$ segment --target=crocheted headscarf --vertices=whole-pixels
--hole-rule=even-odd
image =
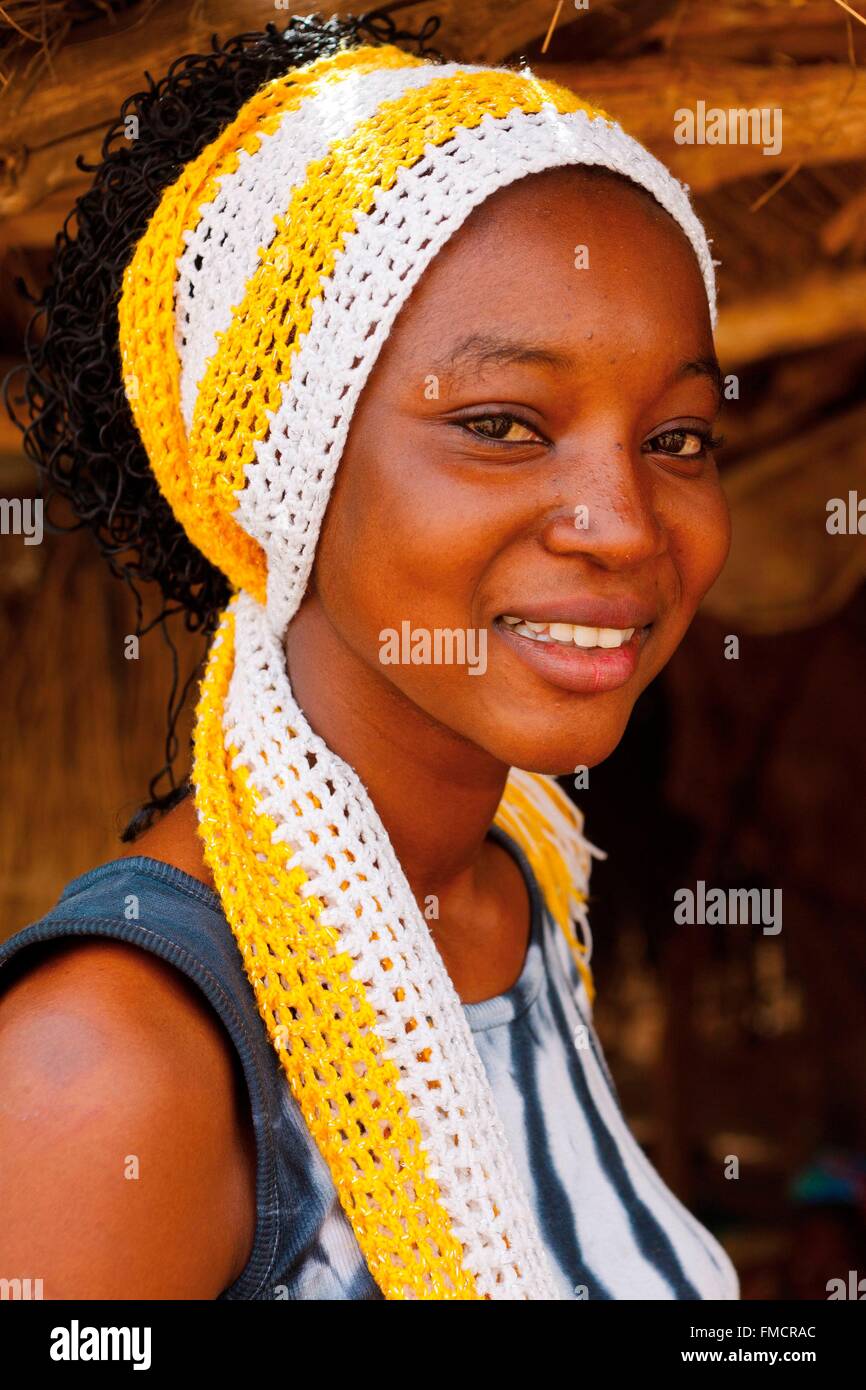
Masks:
[[[682,185],[607,115],[531,72],[427,61],[385,44],[344,50],[266,83],[165,192],[125,273],[118,320],[125,389],[158,483],[190,538],[237,590],[212,643],[195,719],[193,781],[204,852],[270,1036],[374,1278],[386,1298],[556,1298],[556,1286],[465,1013],[380,819],[358,775],[312,731],[291,692],[283,643],[285,630],[304,595],[323,518],[356,403],[394,320],[428,264],[476,206],[498,189],[534,172],[570,165],[603,165],[642,186],[677,220],[695,249],[715,322],[714,273],[709,247]],[[582,818],[553,779],[514,769],[495,820],[523,846],[552,913],[574,952],[586,1012],[593,1001],[586,899],[591,847],[582,837]]]

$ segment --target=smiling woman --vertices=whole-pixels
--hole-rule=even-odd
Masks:
[[[472,698],[437,667],[393,669],[391,680],[407,698],[406,718],[425,714],[507,765],[558,773],[571,766],[575,748],[590,765],[607,756],[619,741],[635,699],[672,654],[728,551],[727,511],[711,456],[712,424],[720,408],[706,287],[692,248],[674,219],[642,188],[607,170],[568,167],[506,184],[470,214],[433,261],[397,318],[357,407],[319,544],[321,584],[289,628],[289,662],[307,688],[295,686],[302,707],[360,691],[375,662],[363,639],[400,610],[435,626],[489,627],[488,676]],[[306,658],[303,634],[321,619],[339,636],[324,668]],[[589,269],[573,268],[575,240],[589,248]],[[311,688],[317,671],[328,671],[329,696]],[[424,388],[432,365],[439,389],[433,398]],[[339,667],[346,653],[363,657],[358,668]],[[349,552],[363,560],[348,569],[338,558]],[[588,526],[573,524],[577,506],[584,508]],[[461,765],[473,755],[459,744],[455,753]],[[592,699],[561,700],[561,690]],[[605,628],[604,643],[587,640]]]
[[[55,432],[82,407],[59,350],[71,313],[63,292],[98,254],[107,195],[80,209],[78,241],[62,257],[30,389],[46,472],[99,531],[107,522],[91,494],[136,518],[137,566],[214,633],[197,707],[190,794],[123,855],[71,882],[50,914],[5,943],[3,1141],[15,1155],[13,1209],[0,1240],[0,1265],[44,1270],[46,1297],[645,1299],[737,1298],[737,1277],[724,1251],[666,1189],[628,1130],[594,1030],[587,895],[591,854],[579,814],[551,776],[602,761],[619,743],[636,698],[670,658],[728,551],[728,520],[711,453],[720,393],[712,343],[715,280],[708,245],[681,185],[607,115],[530,72],[426,61],[391,43],[363,42],[362,25],[308,21],[239,42],[221,61],[247,64],[232,110],[215,109],[213,62],[178,92],[190,115],[157,180],[137,172],[116,270],[70,317],[79,339],[106,343],[118,389],[105,408],[131,432],[108,461],[98,413],[65,445],[75,461],[64,473]],[[382,659],[381,633],[483,633],[485,664]],[[141,146],[119,160],[127,173],[158,129],[158,102],[141,112]],[[34,1088],[46,1097],[39,1122],[24,1122]],[[131,1155],[148,1182],[117,1181]],[[64,1038],[62,1078],[50,1064]],[[59,1168],[69,1130],[79,1140]]]

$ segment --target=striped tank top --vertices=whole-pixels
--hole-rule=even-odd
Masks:
[[[523,850],[498,826],[489,833],[514,856],[526,880],[531,902],[530,942],[521,975],[506,994],[463,1006],[563,1299],[646,1300],[738,1299],[738,1276],[724,1250],[663,1183],[628,1128],[593,1025],[588,996],[562,932],[553,919]],[[330,1172],[307,1129],[260,1017],[235,941],[216,893],[177,868],[142,855],[110,862],[71,881],[50,913],[0,945],[0,966],[37,942],[68,936],[113,937],[142,947],[178,968],[197,985],[218,1014],[238,1054],[248,1089],[257,1155],[255,1236],[247,1267],[218,1297],[227,1300],[348,1300],[381,1298],[338,1200]]]

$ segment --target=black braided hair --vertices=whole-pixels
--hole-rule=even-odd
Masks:
[[[136,814],[120,838],[128,842],[189,792],[189,778],[177,785],[173,765],[178,754],[176,726],[197,670],[180,686],[177,652],[167,620],[179,613],[187,630],[209,638],[231,593],[227,578],[189,541],[157,485],[124,392],[118,340],[117,307],[125,268],[163,192],[191,160],[226,127],[263,84],[310,61],[362,43],[393,43],[440,62],[444,56],[424,45],[438,30],[440,19],[430,16],[417,32],[399,29],[387,11],[404,7],[399,4],[351,18],[295,17],[221,42],[213,34],[210,52],[180,56],[159,81],[146,72],[147,89],[129,96],[103,139],[100,162],[90,165],[79,155],[78,168],[94,175],[92,186],[77,200],[56,239],[49,282],[32,315],[25,336],[25,362],[8,375],[3,387],[7,409],[24,433],[23,448],[37,467],[49,531],[89,528],[112,573],[126,583],[135,597],[138,636],[158,625],[173,654],[173,681],[168,701],[164,767],[149,781],[149,801]],[[144,626],[141,585],[155,585],[162,601],[159,614]],[[56,498],[72,522],[51,515]],[[20,374],[24,395],[12,396],[12,383]],[[73,236],[67,226],[74,213],[77,225]],[[157,787],[166,778],[170,789],[160,794]]]

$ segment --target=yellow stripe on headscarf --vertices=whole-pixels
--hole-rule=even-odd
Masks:
[[[263,136],[272,132],[284,115],[364,66],[395,67],[424,65],[422,59],[391,46],[361,46],[318,60],[267,83],[244,106],[234,121],[185,168],[177,181],[166,190],[125,271],[118,311],[123,378],[133,415],[159,485],[192,542],[239,588],[245,588],[262,602],[266,593],[266,560],[259,544],[232,520],[235,503],[220,485],[218,501],[198,492],[190,469],[186,428],[181,411],[180,366],[175,343],[175,292],[178,260],[184,249],[184,234],[195,229],[205,205],[215,199],[218,179],[236,170],[241,150],[255,153]],[[217,465],[211,481],[220,484],[220,471]]]
[[[287,844],[273,839],[275,823],[260,810],[245,767],[234,768],[237,749],[224,747],[224,708],[234,663],[234,616],[228,609],[212,645],[195,722],[193,776],[204,851],[262,1017],[308,1127],[331,1172],[338,1195],[372,1275],[387,1299],[480,1299],[473,1274],[463,1267],[463,1248],[454,1234],[435,1179],[428,1174],[422,1135],[402,1088],[402,1076],[377,1029],[377,1016],[336,929],[320,923],[321,901],[304,893],[305,874]]]

